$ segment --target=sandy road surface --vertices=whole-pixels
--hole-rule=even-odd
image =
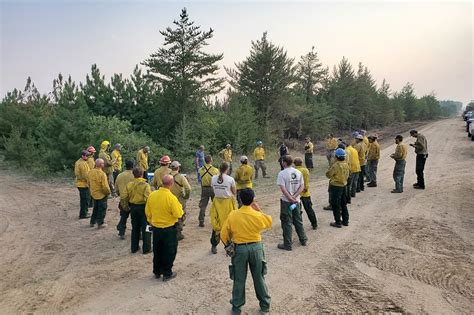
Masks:
[[[430,154],[426,168],[427,191],[411,190],[415,177],[414,153],[410,150],[405,179],[405,194],[391,194],[393,161],[387,156],[394,151],[394,145],[383,148],[379,169],[379,188],[367,188],[350,205],[350,227],[341,229],[330,228],[333,213],[321,210],[327,199],[327,181],[319,176],[311,186],[320,226],[317,231],[312,231],[305,216],[309,247],[295,245],[292,252],[278,251],[275,246],[281,239],[277,189],[273,187],[274,177],[257,189],[259,202],[274,219],[274,228],[264,234],[269,272],[267,281],[272,299],[272,311],[276,313],[351,312],[474,313],[474,221],[473,190],[474,142],[469,141],[465,134],[462,120],[452,119],[435,122],[422,129],[429,142]],[[126,242],[118,240],[115,229],[117,219],[116,202],[110,202],[107,217],[109,228],[101,231],[88,227],[88,221],[77,221],[78,195],[74,187],[30,181],[2,169],[0,176],[0,313],[100,313],[229,313],[231,282],[228,278],[228,260],[220,246],[217,256],[209,253],[209,224],[203,229],[197,228],[197,199],[190,201],[192,214],[185,229],[186,239],[180,243],[175,268],[179,276],[168,284],[153,279],[151,272],[152,255],[129,254],[129,229]],[[258,313],[258,305],[250,280],[244,312]]]

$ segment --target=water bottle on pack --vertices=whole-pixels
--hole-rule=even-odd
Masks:
[[[297,208],[297,203],[294,203],[289,206],[289,211],[291,212]]]

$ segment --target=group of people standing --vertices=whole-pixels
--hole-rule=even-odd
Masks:
[[[178,246],[178,241],[184,238],[183,231],[187,214],[186,207],[192,189],[185,175],[180,173],[181,164],[165,155],[161,157],[152,179],[147,177],[149,148],[145,146],[138,151],[136,161],[127,160],[122,172],[121,146],[117,144],[109,156],[110,143],[103,140],[98,158],[94,160],[95,149],[91,146],[84,151],[75,166],[76,182],[80,197],[80,219],[89,218],[88,209],[92,204],[93,210],[90,220],[90,226],[106,227],[104,221],[107,208],[107,200],[110,195],[120,196],[120,219],[117,228],[120,239],[125,239],[126,223],[130,215],[132,223],[131,240],[131,253],[139,252],[142,239],[142,254],[154,253],[153,270],[155,277],[168,281],[177,275],[172,269]],[[218,154],[223,161],[218,168],[214,167],[212,155],[205,155],[204,146],[200,146],[195,155],[195,163],[198,181],[201,187],[198,221],[199,227],[204,227],[207,206],[211,203],[209,214],[212,228],[210,238],[210,252],[215,255],[221,242],[231,259],[229,270],[233,285],[231,304],[233,312],[239,313],[245,302],[245,285],[248,267],[250,270],[262,312],[268,312],[271,300],[264,278],[267,270],[261,236],[261,232],[272,227],[272,217],[266,214],[254,200],[253,182],[258,178],[259,169],[266,179],[265,148],[259,140],[253,153],[254,164],[252,168],[248,156],[242,155],[239,159],[240,164],[232,176],[233,147],[229,144]],[[329,165],[326,175],[329,180],[329,206],[323,208],[333,211],[334,221],[329,224],[337,228],[349,225],[349,212],[347,206],[356,195],[364,190],[364,181],[368,182],[368,187],[377,187],[377,168],[380,157],[380,146],[375,135],[367,136],[364,130],[355,134],[350,142],[335,138],[332,134],[328,135],[326,143],[326,155]],[[314,146],[309,137],[305,141],[304,165],[301,157],[293,158],[284,143],[279,148],[281,170],[278,174],[276,184],[280,190],[280,214],[283,242],[276,245],[279,249],[289,251],[293,249],[292,231],[294,227],[301,246],[307,246],[308,240],[303,224],[302,212],[304,208],[313,230],[318,229],[318,221],[312,203],[310,189],[310,173],[313,168],[313,154]],[[397,146],[392,158],[396,161],[394,171],[395,188],[392,192],[403,193],[403,179],[407,149],[400,134],[395,139]],[[424,190],[423,166],[428,156],[426,138],[413,129],[410,134],[418,139],[413,145],[417,154],[417,169],[418,181],[413,187]]]

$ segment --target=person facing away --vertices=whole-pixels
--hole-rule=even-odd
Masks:
[[[310,174],[309,170],[302,165],[303,161],[301,158],[297,157],[294,161],[295,168],[302,173],[304,182],[304,188],[301,194],[301,202],[307,214],[309,220],[313,229],[316,230],[318,225],[316,215],[314,211],[311,198],[311,194],[309,190],[310,180]]]
[[[130,212],[132,225],[131,238],[131,252],[135,253],[140,249],[139,245],[140,237],[143,241],[142,247],[143,254],[147,254],[151,252],[151,233],[146,231],[147,221],[145,214],[145,206],[148,198],[151,192],[150,186],[143,177],[143,170],[140,166],[133,169],[134,180],[126,185],[126,189],[121,194],[120,202],[123,208],[129,208]]]
[[[393,177],[395,184],[395,189],[390,192],[395,193],[403,193],[403,184],[405,171],[407,151],[405,144],[403,144],[403,136],[397,135],[395,138],[395,142],[397,145],[394,153],[390,157],[395,160],[395,164],[393,172]]]
[[[304,189],[304,182],[301,172],[292,167],[293,159],[289,154],[283,158],[284,170],[279,172],[277,179],[277,183],[282,193],[280,200],[280,217],[283,234],[283,243],[278,244],[277,248],[290,251],[292,248],[292,226],[294,225],[297,234],[301,245],[306,247],[307,243],[307,238],[303,227],[300,206],[300,196]]]
[[[334,158],[334,153],[337,148],[338,142],[337,144],[337,140],[331,132],[327,137],[325,147],[326,145],[326,155],[328,162],[328,163],[330,166]]]
[[[304,148],[305,152],[305,164],[307,169],[312,170],[313,168],[313,156],[314,146],[312,142],[310,137],[306,137],[305,140],[305,144]]]
[[[364,191],[364,179],[366,164],[366,155],[367,147],[364,142],[364,136],[360,134],[357,134],[355,139],[356,143],[353,147],[357,150],[358,154],[359,162],[361,170],[359,175],[358,178],[358,183],[356,192],[359,192]]]
[[[254,173],[254,169],[248,165],[248,157],[244,155],[240,157],[241,164],[236,171],[234,178],[236,182],[237,196],[238,207],[241,207],[242,203],[240,197],[242,190],[249,189],[253,189],[253,183],[252,181]]]
[[[80,199],[80,206],[79,219],[84,219],[89,218],[88,214],[89,194],[89,189],[87,181],[88,173],[90,172],[90,168],[88,162],[88,158],[90,154],[88,150],[83,150],[81,157],[75,163],[74,171],[76,179],[76,187],[78,188]]]
[[[103,141],[102,141],[99,153],[99,158],[103,160],[104,161],[104,165],[103,170],[107,176],[108,181],[110,189],[112,193],[112,195],[115,195],[115,192],[113,176],[113,165],[116,161],[112,159],[109,153],[110,143],[109,141],[105,140]]]
[[[230,273],[230,277],[233,281],[232,297],[231,302],[233,313],[241,313],[241,308],[245,303],[245,288],[247,273],[249,267],[253,279],[254,287],[261,311],[265,313],[269,312],[271,300],[265,280],[267,269],[263,245],[261,241],[261,232],[271,228],[272,224],[272,216],[263,213],[260,207],[254,201],[254,193],[252,189],[242,190],[241,197],[243,205],[238,210],[230,212],[227,219],[221,229],[221,239],[226,246],[232,241],[235,245],[235,255],[231,258]]]
[[[227,173],[230,176],[232,173],[232,164],[233,154],[231,144],[227,144],[225,148],[219,152],[219,156],[221,157],[222,161],[227,163],[229,165],[229,169]]]
[[[144,178],[146,179],[148,178],[147,175],[149,168],[148,158],[150,151],[150,150],[149,146],[145,146],[137,152],[136,165],[140,167],[144,170]]]
[[[258,170],[261,169],[263,178],[267,178],[266,174],[265,153],[265,149],[264,149],[262,141],[257,141],[257,145],[254,151],[253,156],[255,162],[254,166],[255,170],[255,179],[259,178],[258,177]]]
[[[201,178],[201,196],[199,204],[200,211],[199,214],[199,227],[204,227],[205,212],[209,201],[214,199],[214,193],[211,182],[213,176],[219,174],[219,170],[212,165],[213,160],[211,155],[207,155],[205,158],[205,165],[199,169],[199,173]]]
[[[159,163],[160,163],[160,167],[155,170],[153,179],[152,183],[152,187],[156,190],[160,188],[162,185],[162,179],[165,175],[169,175],[171,171],[169,167],[169,165],[171,162],[170,156],[165,155],[160,158]]]
[[[336,161],[326,173],[326,177],[329,178],[329,187],[330,202],[335,222],[331,222],[330,226],[341,228],[342,225],[347,226],[349,225],[349,213],[347,207],[347,191],[346,187],[349,176],[349,165],[345,162],[346,154],[345,149],[340,148],[335,151]]]
[[[184,235],[182,233],[186,218],[187,213],[186,208],[187,202],[190,196],[192,189],[187,179],[184,175],[180,173],[180,169],[181,165],[178,161],[173,161],[170,166],[171,170],[170,175],[173,176],[173,184],[170,190],[178,199],[183,208],[184,214],[178,221],[177,229],[177,233],[178,241],[184,239]]]
[[[125,170],[117,176],[115,184],[118,196],[122,198],[122,194],[125,193],[126,188],[128,183],[133,182],[135,178],[132,171],[134,167],[134,164],[132,160],[127,160],[125,163]],[[125,240],[125,234],[127,222],[128,218],[130,214],[130,210],[127,206],[126,208],[122,207],[120,202],[118,206],[119,208],[120,219],[117,225],[118,236],[121,240]]]
[[[355,197],[356,195],[357,190],[359,182],[359,176],[361,172],[361,170],[358,151],[353,147],[354,146],[350,144],[346,147],[347,159],[348,163],[350,167],[350,174],[348,182],[348,189],[347,189],[350,194],[350,197]]]
[[[289,154],[288,148],[283,141],[280,145],[279,150],[279,159],[278,161],[280,165],[281,170],[285,169],[284,168],[282,162],[283,157]]]
[[[204,145],[200,145],[198,149],[195,154],[194,165],[195,165],[198,181],[200,184],[201,182],[201,176],[199,171],[205,164],[205,151],[204,153],[205,148]]]
[[[171,271],[176,257],[178,245],[177,233],[176,228],[178,220],[185,214],[176,196],[171,193],[170,189],[173,184],[173,177],[170,175],[165,175],[162,180],[163,184],[158,190],[151,192],[147,200],[145,211],[147,222],[152,226],[153,236],[153,272],[157,280],[163,276],[163,281],[167,281],[176,277],[176,272]]]
[[[217,254],[217,246],[220,242],[220,232],[224,223],[227,219],[229,213],[237,209],[235,202],[236,188],[235,180],[230,176],[227,173],[229,169],[229,165],[224,161],[220,166],[219,171],[219,175],[213,175],[211,183],[215,196],[212,202],[210,212],[210,218],[212,227],[212,231],[210,240],[211,244],[211,251],[213,254]]]
[[[410,135],[416,139],[415,143],[409,145],[415,148],[416,158],[416,168],[417,182],[412,186],[416,189],[425,189],[424,171],[426,160],[428,157],[428,146],[427,142],[426,137],[414,129],[410,131]]]
[[[107,226],[104,221],[105,219],[107,208],[107,199],[111,192],[108,181],[107,176],[103,170],[104,166],[104,162],[100,157],[96,161],[96,165],[94,169],[89,172],[87,181],[90,189],[90,192],[94,202],[93,211],[90,220],[90,226],[94,227],[97,222],[99,228],[104,228]]]
[[[111,156],[112,160],[115,161],[112,166],[113,168],[113,178],[115,184],[115,182],[117,177],[120,173],[122,170],[122,157],[121,152],[122,148],[121,144],[118,143],[114,145],[114,150],[112,151]]]
[[[96,153],[96,149],[92,146],[90,146],[86,149],[89,153],[88,159],[87,160],[90,170],[91,170],[95,168],[95,159],[94,154]],[[90,188],[89,190],[89,197],[88,208],[92,208],[93,206],[93,200],[90,193]]]
[[[368,137],[369,145],[367,157],[368,178],[369,182],[367,185],[369,187],[377,187],[377,172],[378,164],[380,157],[380,146],[377,140],[377,136],[372,135]]]

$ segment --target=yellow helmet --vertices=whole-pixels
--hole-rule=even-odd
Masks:
[[[106,140],[104,140],[103,142],[102,140],[101,147],[101,148],[105,148],[110,145],[110,142]]]

